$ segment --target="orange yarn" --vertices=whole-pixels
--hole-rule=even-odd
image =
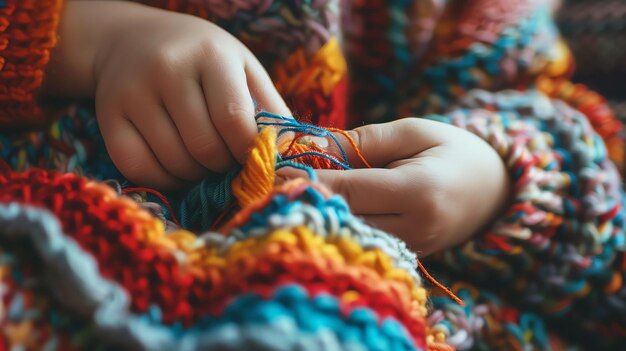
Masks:
[[[255,145],[251,150],[244,168],[240,174],[232,182],[232,191],[239,205],[244,208],[257,201],[267,196],[274,189],[276,160],[277,151],[276,144],[276,131],[271,128],[264,128],[257,137]]]
[[[284,141],[279,145],[279,151],[283,157],[287,157],[299,155],[312,152],[322,154],[338,162],[349,163],[350,160],[339,160],[335,155],[331,155],[328,150],[321,147],[313,141],[303,138],[301,134],[296,134],[293,139]],[[294,160],[294,161],[311,167],[315,169],[330,169],[343,170],[344,168],[326,158],[314,155],[305,155]],[[346,138],[356,156],[363,166],[367,168],[372,168],[371,164],[367,161],[354,140],[346,131],[335,128],[325,128],[329,131],[341,135]]]
[[[257,138],[255,146],[251,149],[249,157],[241,173],[232,183],[232,191],[239,204],[244,210],[236,215],[233,219],[222,228],[222,232],[226,232],[247,220],[249,214],[262,207],[272,198],[268,195],[274,191],[276,157],[278,150],[276,146],[276,131],[272,128],[264,128]],[[283,145],[288,145],[285,154],[298,154],[309,151],[314,151],[325,154],[327,153],[314,143],[304,144],[296,142],[302,138],[298,134],[291,140],[284,141]],[[299,158],[300,162],[318,169],[340,169],[330,161],[322,157],[312,155]],[[451,291],[430,275],[422,264],[418,261],[419,268],[429,281],[462,306],[464,302]],[[360,159],[367,167],[371,167],[350,135],[344,131],[333,129],[331,130],[346,137]],[[304,183],[296,181],[289,184],[290,188],[297,187]]]
[[[342,128],[346,128],[347,76],[347,65],[339,44],[337,38],[332,38],[313,55],[309,57],[303,48],[297,50],[284,60],[273,65],[272,72],[272,77],[278,90],[295,114],[310,121],[317,125],[324,126],[334,126]]]
[[[50,58],[50,51],[56,46],[57,40],[56,32],[63,0],[8,0],[4,7],[0,7],[0,83],[0,123],[4,125],[21,126],[45,123],[45,116],[42,110],[36,102],[36,94],[42,83],[44,75],[44,70]]]
[[[324,95],[328,96],[332,94],[334,88],[343,78],[347,70],[347,66],[336,38],[331,38],[312,58],[307,59],[305,52],[301,49],[295,52],[287,58],[283,64],[275,65],[274,70],[275,83],[279,92],[284,95],[300,95],[310,90],[320,90]]]
[[[284,142],[278,147],[283,157],[286,157],[304,154],[308,152],[314,152],[327,155],[329,157],[336,159],[336,158],[326,153],[326,151],[314,143],[300,143],[301,138],[297,136],[293,140]],[[295,162],[300,163],[311,167],[315,169],[330,169],[341,170],[342,168],[328,159],[313,155],[306,155],[293,160]]]
[[[371,164],[367,161],[354,140],[346,131],[335,128],[326,128],[330,131],[334,133],[338,133],[345,137],[348,141],[359,159],[367,168],[373,168]]]

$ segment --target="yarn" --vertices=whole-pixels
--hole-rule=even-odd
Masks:
[[[626,245],[622,210],[623,196],[620,177],[613,164],[606,160],[607,154],[601,139],[595,132],[585,116],[557,100],[553,101],[536,91],[518,92],[512,91],[493,94],[483,91],[474,91],[467,95],[459,108],[454,109],[441,119],[471,131],[490,143],[509,167],[514,193],[509,209],[485,234],[438,256],[447,271],[458,273],[460,277],[480,286],[506,286],[506,298],[520,306],[535,312],[558,324],[567,325],[567,330],[586,329],[618,336],[614,326],[623,324],[623,303],[616,302],[624,297],[623,270],[619,267]]]
[[[533,184],[528,177],[533,176],[533,172],[523,171],[524,167],[531,167],[529,166],[537,163],[530,158],[525,158],[528,153],[519,149],[520,145],[514,146],[518,149],[507,149],[505,146],[503,136],[496,133],[492,134],[485,133],[485,128],[480,126],[485,122],[485,116],[490,116],[493,122],[492,127],[500,126],[505,127],[509,130],[518,130],[514,134],[525,136],[531,140],[528,147],[534,148],[532,152],[538,153],[538,162],[547,170],[557,170],[564,165],[567,167],[578,167],[576,168],[565,168],[565,174],[567,177],[561,178],[557,175],[550,180],[541,180],[542,184],[546,184],[545,193],[550,193],[555,189],[569,189],[575,184],[579,184],[577,180],[570,177],[581,172],[576,169],[584,168],[580,161],[572,162],[581,158],[591,166],[594,160],[601,160],[603,153],[602,148],[597,146],[602,144],[599,138],[588,137],[593,134],[591,127],[588,123],[584,122],[587,118],[581,114],[574,111],[557,102],[552,102],[539,94],[535,92],[518,93],[510,92],[506,94],[495,95],[491,96],[484,92],[476,92],[467,99],[465,103],[471,106],[477,106],[472,104],[486,104],[483,108],[490,111],[499,109],[502,113],[484,112],[479,112],[475,107],[471,110],[466,110],[461,114],[458,109],[450,113],[451,119],[458,125],[472,130],[491,142],[491,143],[503,156],[512,155],[520,155],[520,159],[510,159],[509,164],[519,165],[512,170],[512,174],[520,175],[520,180],[516,182],[518,189],[523,189],[523,186],[527,186],[528,192],[520,192],[531,199],[541,199],[546,196],[540,195],[532,195]],[[485,270],[479,275],[483,275],[491,281],[495,278],[499,280],[503,279],[514,279],[516,273],[506,273],[510,268],[509,264],[498,263],[498,261],[487,257],[494,255],[499,255],[495,252],[500,252],[501,256],[503,251],[512,257],[512,262],[520,262],[512,264],[512,267],[516,267],[524,272],[531,267],[545,266],[550,267],[550,260],[544,260],[541,264],[532,262],[527,264],[522,263],[521,256],[525,249],[520,249],[517,245],[516,241],[510,242],[498,239],[498,237],[489,235],[485,237],[485,243],[479,243],[477,248],[484,248],[482,252],[479,256],[468,251],[466,255],[473,259],[463,258],[461,262],[472,262],[472,267],[483,261],[490,264],[494,264],[492,268],[481,266]],[[336,222],[335,215],[317,217],[312,209],[304,208],[297,212],[290,212],[283,209],[289,207],[289,197],[284,197],[271,204],[269,209],[264,214],[267,218],[272,217],[273,223],[293,223],[294,219],[301,216],[305,218],[310,218],[312,222],[308,222],[307,227],[312,228],[312,231],[316,233],[341,232],[339,228],[331,230],[332,224]],[[567,325],[571,328],[575,328],[577,323],[575,321],[581,321],[588,317],[591,311],[584,312],[584,316],[578,317],[580,311],[585,311],[587,304],[591,304],[596,309],[594,313],[598,316],[593,318],[594,321],[607,316],[607,310],[603,307],[597,308],[599,302],[593,302],[592,293],[596,289],[594,286],[594,290],[588,290],[586,297],[583,294],[575,298],[575,300],[565,299],[558,300],[557,302],[565,302],[561,305],[566,307],[570,304],[582,304],[566,314],[572,318],[567,318]],[[602,286],[598,286],[598,290],[602,290],[602,294],[612,294],[615,298],[610,298],[606,301],[618,301],[623,287],[620,283],[623,279],[623,275],[619,274],[619,270],[610,274],[603,274],[599,267],[607,264],[600,264],[594,263],[587,268],[590,279],[593,277],[599,282],[607,282]],[[571,262],[579,262],[584,265],[585,260],[576,259],[568,249],[561,249],[557,244],[566,237],[556,236],[548,246],[540,240],[534,239],[527,243],[536,243],[538,248],[546,247],[546,250],[550,250],[552,257],[563,257],[565,261],[562,263]],[[234,217],[240,219],[244,218],[242,222],[238,222],[233,219],[225,229],[227,231],[233,231],[237,227],[244,227],[248,222],[251,225],[243,229],[252,232],[260,232],[267,221],[263,222],[262,216],[259,218],[252,215],[256,212],[247,212],[245,210],[240,213],[250,213],[247,218],[237,215]],[[111,253],[110,246],[111,240],[107,239],[99,243],[89,244],[95,250],[107,252],[111,259],[110,263],[103,263],[102,266],[112,266],[111,271],[125,271],[117,266],[113,266],[114,262],[119,261],[119,257],[129,257],[129,253],[119,255]],[[567,140],[573,140],[569,137],[564,136],[563,132],[572,129],[570,125],[582,125],[584,145],[593,145],[591,149],[586,146],[582,149],[574,147],[572,144],[567,144]],[[155,240],[159,247],[177,247],[181,250],[187,247],[192,247],[195,240],[192,235],[182,232],[170,234],[171,236],[180,238],[179,244],[174,245],[161,239]],[[530,211],[529,207],[525,205],[516,206],[510,218],[514,218],[518,224],[511,224],[508,226],[519,230],[526,227],[525,220],[529,221],[533,218],[537,218],[535,212],[527,212],[526,217],[519,217],[518,211]],[[614,335],[619,332],[619,328],[616,328],[618,322],[611,321],[620,313],[616,310],[608,314],[613,317],[607,318],[605,324],[598,324],[592,328],[596,330],[600,329],[607,333]],[[565,213],[569,213],[567,221],[570,221],[578,216],[573,212],[566,211],[580,211],[582,207],[574,201],[568,199],[562,203]],[[615,251],[616,246],[609,241],[603,242],[602,247],[608,248],[601,260],[603,260],[614,262],[615,267],[619,266],[620,259],[616,259],[612,261],[611,253]],[[250,274],[249,279],[244,279],[244,281],[255,281],[259,277],[263,277],[262,281],[266,280],[268,276],[264,275],[274,270],[267,267],[282,267],[277,262],[277,266],[269,266],[262,264],[258,267],[259,271],[257,278]],[[547,134],[539,134],[529,129],[519,129],[526,126],[529,121],[535,121],[533,125],[550,130],[555,130],[550,138]],[[570,228],[577,228],[581,226],[575,224],[569,225],[566,221],[560,222],[553,216],[549,216],[544,221],[555,220],[554,224],[558,226],[563,226],[564,229],[558,229],[553,232],[558,233],[566,229],[569,232]],[[611,186],[604,186],[597,188],[613,189],[617,189],[619,180],[613,173],[607,173],[611,175],[606,181]],[[467,345],[485,342],[486,339],[481,336],[485,329],[477,327],[475,332],[476,338],[472,341],[468,341]],[[121,221],[120,224],[114,224],[121,220],[116,217],[109,217],[111,219],[111,225],[115,225],[114,227],[124,228],[130,225],[134,219],[132,217],[126,219],[130,222]],[[50,187],[51,193],[47,200],[40,202],[43,206],[47,206],[61,200],[54,200],[54,189],[59,189],[57,185]],[[541,147],[550,147],[550,145],[562,145],[553,153],[553,157],[541,152]],[[536,288],[531,286],[526,286],[532,293],[528,297],[531,301],[535,301],[531,296],[544,296],[545,292]],[[67,213],[62,222],[73,223],[76,219],[74,209],[68,209]],[[3,187],[2,194],[22,194],[24,187],[21,185],[17,185],[7,192]],[[460,272],[464,278],[472,277],[481,270],[477,268],[475,269],[466,269]],[[69,191],[63,190],[63,194],[68,197],[70,202],[74,204],[74,208],[83,208],[87,206],[73,202],[74,195]],[[302,268],[304,266],[297,266],[290,271],[295,275],[302,274],[303,271],[310,271],[312,267]],[[365,279],[361,276],[355,280],[363,281],[372,286],[379,286],[382,284],[372,279]],[[115,210],[107,210],[104,212],[113,214],[118,213],[128,216],[129,212],[127,209],[121,209]],[[331,269],[325,264],[320,263],[317,267],[325,267],[319,269],[319,275],[327,275],[327,271]],[[338,206],[336,218],[344,218],[349,211],[347,208],[340,210]],[[615,233],[615,229],[609,230],[607,226],[598,222],[598,228],[605,228],[600,232],[607,233]],[[285,123],[289,126],[284,128],[294,128],[289,119],[278,119],[272,122],[281,123]],[[122,282],[126,282],[143,281],[142,276],[125,278]],[[477,304],[471,300],[467,301],[465,296],[461,296],[472,311]],[[474,122],[465,125],[461,116],[472,116]],[[564,116],[548,118],[545,116],[550,116],[551,111],[557,111],[564,114]],[[533,279],[538,279],[538,281],[553,280],[559,281],[560,278],[553,276],[549,278],[537,278],[533,275]],[[292,256],[286,256],[282,264],[287,265],[294,262]],[[507,106],[515,106],[515,104],[519,104],[518,110],[514,113],[507,109]],[[565,151],[570,149],[577,150],[580,156],[570,155]],[[172,291],[185,290],[172,282],[167,282],[174,287]],[[324,203],[318,202],[315,208],[327,208],[328,202]],[[587,152],[582,150],[595,150],[596,156],[585,156]],[[481,286],[492,286],[484,283],[482,279],[472,280]],[[510,298],[514,301],[517,300],[527,302],[527,298],[520,298],[515,292],[515,298]],[[116,198],[113,190],[108,190],[106,197]],[[306,195],[307,201],[314,201],[313,192]],[[582,216],[586,217],[596,218],[592,214],[595,210],[588,209],[589,214]],[[512,321],[510,328],[515,328],[520,325],[518,321]],[[395,252],[399,249],[392,245],[388,248],[388,252]],[[491,323],[501,322],[501,318],[497,315],[491,321]],[[585,190],[584,184],[591,184],[586,181],[575,186]],[[572,242],[586,242],[588,239],[579,239],[571,238]],[[533,135],[539,135],[546,138],[548,144],[537,137],[532,138]],[[552,124],[556,120],[564,120],[562,126]],[[451,302],[441,302],[441,306],[445,305],[447,309],[455,309],[451,306],[446,304]],[[547,314],[541,309],[534,310],[543,317]],[[512,288],[517,284],[512,284],[512,280],[505,280],[508,286]],[[599,199],[594,203],[610,203],[610,201]],[[241,291],[248,291],[249,285],[241,286]],[[581,190],[575,190],[572,187],[571,194],[578,194]],[[545,208],[547,202],[540,202],[538,206]],[[246,267],[256,267],[255,263],[249,262]],[[556,315],[550,319],[565,320],[557,315]],[[111,230],[101,230],[93,229],[98,232],[107,232],[111,233]],[[522,284],[514,290],[519,291],[526,291],[516,289],[524,289]],[[376,297],[367,301],[377,301],[382,297]],[[77,193],[89,193],[81,188]],[[327,284],[331,287],[334,280],[329,280]],[[533,280],[519,280],[518,283],[528,282]],[[312,255],[303,253],[302,257],[306,258]],[[100,202],[96,201],[99,208],[104,208]],[[363,242],[359,245],[369,246],[368,242]],[[282,213],[282,216],[271,216],[276,213]],[[488,290],[481,290],[481,294],[488,293]],[[289,131],[284,131],[281,135],[286,136]],[[611,166],[602,163],[602,167],[609,167]],[[605,216],[603,220],[610,220],[610,217]],[[541,175],[536,179],[542,179],[545,175]],[[527,252],[534,252],[538,249],[532,249]],[[542,219],[537,222],[529,222],[532,223],[542,223]],[[159,226],[163,225],[161,221],[157,221]],[[333,266],[332,271],[340,268]],[[557,141],[562,144],[550,144]],[[39,179],[39,176],[33,176],[33,179]],[[157,281],[161,281],[161,278],[153,278]],[[322,133],[312,128],[315,133]],[[551,233],[542,229],[540,232]],[[131,243],[128,238],[123,241]],[[331,276],[327,279],[338,279]],[[146,236],[156,238],[152,234]],[[405,267],[409,267],[408,259]],[[543,303],[551,303],[549,299]],[[473,257],[479,257],[477,262]],[[512,340],[518,340],[516,335]],[[490,105],[497,103],[497,107]],[[511,235],[518,235],[511,231]],[[507,294],[506,301],[510,301]],[[84,225],[78,222],[79,227]],[[597,238],[602,238],[602,235],[598,235]],[[462,257],[455,253],[459,259]],[[482,253],[490,255],[485,257]],[[71,178],[65,178],[68,182]],[[616,190],[610,190],[610,194]],[[314,227],[312,223],[318,223]],[[446,270],[450,269],[446,264]],[[554,271],[560,271],[556,267]],[[341,282],[346,278],[340,278]],[[207,287],[203,291],[209,291]],[[432,340],[438,340],[433,336]],[[457,288],[452,290],[458,292]],[[521,334],[525,336],[526,331]],[[564,284],[565,289],[569,288]],[[167,296],[171,293],[164,293]],[[453,332],[448,335],[455,335]],[[519,123],[523,119],[524,123]],[[110,237],[115,237],[113,233]],[[522,277],[528,273],[523,273]],[[151,307],[147,307],[149,312]],[[277,131],[280,135],[281,130]],[[327,136],[331,141],[334,140]],[[589,198],[593,199],[596,195]],[[575,289],[572,293],[576,294]],[[566,261],[571,259],[575,261]],[[132,290],[137,292],[141,290]],[[138,305],[143,304],[140,301]],[[522,341],[527,339],[518,339]],[[522,181],[525,176],[526,180]],[[549,107],[552,103],[553,107]],[[569,116],[573,116],[571,120]],[[435,274],[439,278],[439,274]],[[282,218],[282,221],[277,218]],[[243,254],[242,257],[247,257]],[[516,308],[512,305],[511,308]],[[530,115],[532,113],[537,115]],[[535,118],[539,116],[542,118]],[[270,259],[268,254],[268,260]],[[173,296],[179,296],[174,294]],[[452,300],[442,300],[446,301]],[[497,349],[497,347],[492,348]]]
[[[348,62],[351,66],[352,112],[368,122],[387,121],[410,116],[420,116],[433,113],[442,114],[471,89],[498,90],[531,84],[537,76],[559,77],[569,75],[573,67],[573,61],[566,46],[561,41],[552,19],[554,1],[534,1],[479,0],[470,2],[454,1],[363,1],[353,2],[346,32]]]
[[[36,94],[42,83],[45,69],[50,57],[50,51],[55,47],[57,40],[56,30],[59,24],[60,12],[63,2],[59,0],[46,0],[37,2],[36,6],[29,1],[17,0],[5,0],[0,7],[0,70],[0,123],[6,126],[22,127],[32,125],[44,125],[49,117],[37,102]],[[33,26],[32,21],[37,21],[39,25]]]
[[[24,171],[30,168],[54,169],[63,172],[70,172],[100,180],[111,179],[117,179],[122,180],[122,176],[115,167],[107,154],[103,139],[91,109],[74,107],[65,111],[63,115],[44,129],[11,134],[5,133],[0,134],[0,157],[8,167],[16,171]]]
[[[172,207],[163,194],[153,189],[148,188],[136,187],[127,187],[121,190],[121,194],[127,195],[130,193],[143,192],[148,193],[152,195],[157,197],[166,208],[174,223],[175,224],[180,227],[181,225],[177,219],[175,215]]]
[[[241,207],[246,207],[266,196],[270,193],[274,186],[277,149],[276,148],[276,132],[269,128],[263,128],[257,138],[255,146],[248,155],[248,160],[246,166],[240,174],[232,181],[231,190],[237,201]]]
[[[445,338],[451,345],[459,349],[469,349],[519,350],[536,349],[546,350],[553,349],[564,349],[555,345],[558,340],[554,335],[550,335],[544,322],[540,317],[534,314],[521,311],[501,300],[497,295],[485,290],[481,290],[465,282],[456,282],[452,288],[472,308],[464,308],[451,302],[447,297],[432,296],[431,300],[433,307],[433,312],[429,317],[429,323],[433,329],[441,333],[441,338]]]
[[[430,58],[426,58],[420,71],[420,75],[411,89],[402,113],[407,114],[442,113],[471,89],[478,88],[491,90],[510,87],[529,78],[538,76],[550,67],[549,63],[556,61],[571,61],[569,54],[562,45],[557,45],[559,38],[551,18],[550,3],[536,4],[528,16],[520,16],[515,26],[503,29],[494,42],[483,42],[465,34],[458,36],[445,36],[441,38],[442,42],[455,42],[455,50],[446,49],[442,52],[432,50]],[[515,48],[525,48],[521,52]],[[449,22],[443,21],[442,27]],[[454,17],[449,20],[454,22]]]
[[[181,204],[179,217],[181,222],[182,227],[186,228],[195,232],[199,232],[210,229],[221,212],[225,211],[234,200],[231,190],[231,183],[240,171],[240,167],[235,167],[225,175],[221,175],[216,173],[211,173],[207,176],[197,185],[187,193]]]
[[[623,48],[623,33],[625,22],[626,7],[623,2],[611,0],[596,1],[582,0],[572,0],[565,2],[558,14],[557,19],[564,36],[568,40],[568,44],[572,50],[578,63],[577,74],[581,77],[592,79],[596,76],[601,77],[606,88],[617,87],[611,83],[611,78],[622,77],[626,71],[626,67],[623,63],[626,53]]]
[[[350,214],[346,204],[337,196],[327,198],[308,184],[288,184],[267,199],[270,203],[250,212],[249,223],[227,236],[210,233],[198,238],[183,231],[165,236],[160,222],[143,213],[135,203],[115,197],[112,190],[95,183],[90,183],[75,176],[32,171],[22,174],[12,174],[0,182],[3,203],[8,197],[33,205],[51,203],[54,217],[37,209],[15,204],[0,209],[0,235],[11,241],[28,235],[42,261],[42,267],[53,280],[48,281],[52,289],[63,289],[54,298],[80,318],[96,316],[90,323],[98,340],[111,345],[139,347],[143,349],[178,349],[176,340],[185,340],[185,345],[227,345],[235,349],[246,349],[259,342],[266,344],[271,340],[262,337],[265,325],[271,328],[278,306],[266,297],[273,282],[300,282],[316,301],[326,301],[319,308],[329,305],[321,291],[342,296],[341,304],[350,304],[335,311],[353,311],[333,322],[328,319],[329,307],[323,307],[324,317],[315,324],[315,310],[307,309],[305,300],[292,300],[281,309],[285,318],[293,313],[297,327],[291,334],[295,338],[299,329],[307,335],[322,326],[343,343],[358,343],[369,349],[389,348],[411,350],[424,348],[425,293],[415,269],[415,257],[396,239],[366,226]],[[64,220],[68,215],[78,218],[73,210],[80,202],[97,201],[98,207],[83,213],[83,224]],[[126,228],[117,241],[101,241],[97,246],[89,245],[90,240],[108,238],[96,233],[107,233],[106,228]],[[391,316],[378,325],[387,331],[377,337],[366,318],[386,318],[377,316]],[[173,299],[186,297],[186,292],[206,297],[194,299],[194,310],[182,302],[169,304]],[[181,329],[165,327],[180,318],[189,326],[184,338],[180,338]],[[295,349],[286,339],[264,349]],[[385,289],[392,289],[396,298],[365,297],[376,291],[388,295]],[[242,317],[250,321],[228,333],[222,328],[234,326],[229,320],[243,322]],[[286,291],[294,291],[287,285],[275,291],[274,296],[288,296]],[[296,214],[313,214],[323,209],[325,219]],[[254,306],[250,304],[255,292],[263,296]],[[193,318],[206,313],[220,317],[216,319]],[[65,197],[56,197],[54,189],[65,188]],[[137,251],[134,255],[113,254],[117,250]],[[267,216],[279,207],[284,217]],[[253,293],[231,300],[236,291]],[[304,270],[298,261],[313,263],[322,260]],[[222,338],[233,333],[241,335],[238,340]],[[55,218],[68,225],[63,233]],[[131,301],[124,302],[124,290],[129,291]],[[241,268],[260,276],[256,279],[243,272]],[[182,255],[189,258],[185,260],[167,258]],[[275,274],[281,271],[286,273],[283,279]],[[140,314],[152,314],[146,321]],[[284,206],[285,201],[292,201],[293,206]],[[107,217],[98,216],[99,212],[108,213]],[[293,221],[301,217],[302,224]],[[143,272],[134,278],[133,272]],[[201,284],[207,278],[210,285]],[[295,305],[305,310],[297,312]],[[129,227],[124,222],[135,224]],[[153,253],[151,247],[159,249]]]
[[[331,128],[327,129],[311,125],[301,123],[293,119],[262,111],[255,117],[260,128],[263,128],[257,140],[257,144],[250,154],[250,164],[245,173],[236,167],[224,176],[212,172],[198,185],[188,192],[181,204],[180,216],[182,227],[198,232],[212,228],[220,214],[228,216],[227,210],[234,211],[232,205],[236,199],[239,208],[245,207],[270,192],[274,185],[274,170],[287,166],[304,169],[308,172],[311,179],[315,180],[315,176],[311,169],[350,169],[346,152],[333,132],[342,135],[350,144],[361,163],[369,167],[369,165],[350,136],[343,131]],[[329,154],[328,148],[322,148],[307,138],[311,136],[325,138],[332,143],[332,148],[337,150],[339,158]],[[289,133],[294,133],[292,137],[286,138],[277,146],[277,138],[285,137]],[[274,161],[270,156],[279,152],[278,159]],[[272,132],[273,128],[277,128],[278,132]]]
[[[581,84],[574,84],[566,80],[544,79],[537,81],[537,87],[548,96],[562,100],[585,115],[595,130],[603,139],[608,150],[609,157],[617,166],[624,173],[625,156],[626,157],[624,150],[626,146],[625,139],[623,132],[623,124],[616,117],[604,98]]]
[[[334,134],[342,131],[303,124],[290,118],[263,113],[256,117],[260,127],[275,128],[278,142],[258,144],[256,163],[206,178],[178,205],[170,193],[162,200],[130,186],[111,164],[90,109],[71,110],[45,131],[0,136],[0,347],[15,349],[282,350],[525,349],[560,350],[580,342],[587,349],[619,349],[624,342],[625,277],[623,197],[619,177],[606,155],[620,161],[620,127],[605,109],[605,101],[586,89],[558,79],[570,73],[572,64],[567,48],[562,44],[552,21],[552,2],[524,1],[357,1],[339,11],[339,1],[184,1],[162,1],[158,5],[207,17],[240,38],[262,60],[296,115],[314,122],[343,128],[346,84],[351,83],[352,121],[380,121],[429,112],[441,114],[429,117],[467,129],[487,141],[504,159],[513,181],[512,204],[487,232],[428,261],[428,268],[466,302],[463,308],[448,296],[428,295],[418,269],[422,265],[400,240],[370,227],[352,215],[345,201],[319,186],[300,179],[275,188],[270,180],[275,168],[298,167],[315,179],[313,168],[348,170],[363,160],[349,160]],[[167,218],[174,213],[196,234],[178,228]],[[345,45],[352,74],[350,82],[345,78],[346,62],[339,48]],[[521,88],[497,94],[475,89]],[[337,16],[349,19],[342,37]],[[29,168],[42,168],[75,173],[66,175]],[[79,174],[98,180],[115,179],[102,184],[84,179]],[[316,144],[317,137],[325,139],[331,147]],[[488,7],[499,6],[497,17]],[[261,154],[262,146],[275,150]]]
[[[336,38],[331,38],[308,60],[303,49],[299,49],[292,54],[283,62],[279,62],[273,66],[272,75],[277,89],[291,108],[294,113],[305,120],[311,121],[322,126],[331,126],[339,128],[346,128],[346,78],[347,70],[346,63]]]

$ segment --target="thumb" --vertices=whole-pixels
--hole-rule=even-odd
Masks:
[[[439,144],[432,132],[433,125],[443,126],[438,122],[414,118],[406,118],[387,123],[366,125],[344,133],[333,132],[348,157],[349,164],[356,168],[361,168],[366,165],[360,160],[359,153],[373,168],[384,168],[395,161],[407,159]],[[336,156],[341,157],[341,151],[337,145],[330,143],[326,150]]]

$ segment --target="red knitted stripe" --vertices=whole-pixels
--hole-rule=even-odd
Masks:
[[[286,246],[272,247],[272,252],[267,251],[253,257],[246,257],[224,269],[181,265],[169,251],[149,246],[139,238],[142,224],[132,220],[130,211],[139,211],[127,203],[103,199],[98,193],[89,190],[86,180],[72,174],[61,175],[57,173],[40,170],[31,170],[24,173],[11,173],[0,177],[0,203],[15,202],[24,203],[48,209],[61,221],[64,232],[95,257],[103,275],[120,283],[130,294],[134,312],[146,312],[151,304],[156,304],[162,311],[166,324],[181,319],[187,326],[202,316],[218,314],[233,297],[243,292],[256,291],[265,294],[278,285],[295,281],[310,290],[313,294],[324,291],[339,296],[348,291],[356,291],[360,297],[344,307],[348,310],[356,306],[368,306],[381,316],[394,318],[406,326],[418,344],[423,343],[425,327],[418,313],[412,312],[407,288],[399,284],[381,279],[378,274],[367,268],[342,265],[296,247]]]
[[[49,60],[50,52],[56,44],[56,32],[58,25],[63,0],[8,0],[5,7],[0,9],[0,83],[0,123],[5,125],[18,126],[33,124],[41,124],[45,119],[44,113],[36,101],[36,93],[43,81],[44,69]]]

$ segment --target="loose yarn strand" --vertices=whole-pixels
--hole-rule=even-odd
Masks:
[[[451,298],[461,306],[465,306],[465,304],[462,299],[461,299],[454,294],[450,289],[446,287],[441,283],[439,282],[433,277],[430,274],[419,260],[417,260],[417,263],[420,270],[430,282],[440,289],[448,296]]]
[[[141,192],[145,192],[155,196],[165,205],[171,217],[173,222],[179,227],[181,227],[181,223],[178,220],[171,205],[163,194],[154,189],[142,187],[127,187],[122,189],[122,194],[127,195],[125,194],[132,193]]]

